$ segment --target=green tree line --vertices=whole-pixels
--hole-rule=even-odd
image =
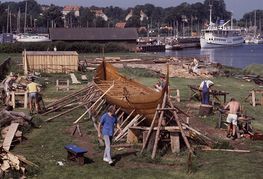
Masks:
[[[64,27],[66,22],[67,27],[115,27],[117,22],[124,22],[126,15],[133,9],[133,16],[127,20],[125,27],[135,27],[156,28],[159,26],[175,26],[179,29],[183,29],[183,26],[193,27],[193,32],[200,28],[205,24],[208,23],[209,17],[209,5],[212,3],[213,12],[212,17],[213,22],[219,22],[220,19],[229,20],[231,16],[231,12],[227,11],[224,0],[204,0],[204,3],[199,2],[191,4],[185,2],[177,6],[173,6],[165,8],[154,6],[153,4],[137,5],[135,7],[126,9],[111,6],[102,8],[93,6],[89,7],[80,7],[80,16],[75,17],[73,12],[68,13],[64,18],[62,13],[63,7],[52,4],[48,6],[39,4],[34,0],[26,0],[28,1],[14,2],[8,2],[0,3],[0,25],[2,32],[12,31],[13,32],[23,32],[24,28],[24,24],[26,24],[26,30],[30,29],[33,30],[37,28]],[[254,12],[249,12],[243,16],[243,17],[238,24],[243,26],[248,25],[253,20]],[[93,10],[101,8],[108,18],[107,22],[101,17],[96,17]],[[140,19],[140,12],[142,11],[146,14],[148,18]],[[258,9],[257,14],[263,16],[263,11]],[[257,24],[260,25],[260,18],[257,19]],[[26,11],[26,3],[27,5],[27,14]]]

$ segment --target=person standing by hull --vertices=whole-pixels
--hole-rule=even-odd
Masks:
[[[117,119],[114,114],[116,110],[114,106],[110,106],[108,109],[108,112],[104,113],[100,119],[100,122],[98,128],[98,137],[101,138],[102,138],[102,134],[105,144],[105,149],[104,154],[103,161],[107,162],[110,164],[114,163],[113,162],[111,156],[111,147],[110,147],[114,131],[116,125],[120,132],[122,132],[122,131],[119,124],[117,123]]]

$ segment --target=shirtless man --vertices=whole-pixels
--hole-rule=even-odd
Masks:
[[[227,117],[227,120],[226,120],[228,124],[227,135],[227,137],[233,139],[233,141],[236,137],[237,117],[238,119],[237,113],[240,109],[240,104],[239,102],[234,99],[236,98],[231,98],[229,103],[226,105],[224,109],[228,109],[229,107],[229,113]],[[233,126],[232,137],[230,131],[231,129],[231,123]]]

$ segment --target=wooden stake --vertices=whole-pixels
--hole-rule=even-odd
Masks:
[[[74,122],[74,124],[78,123],[93,107],[97,104],[97,102],[101,100],[114,86],[114,84],[113,84],[108,88],[109,89],[105,91],[103,95],[101,95],[99,99],[85,112]]]
[[[160,130],[162,119],[163,119],[164,111],[161,111],[161,113],[158,121],[158,125],[155,138],[155,141],[152,154],[151,158],[154,159],[156,155],[157,148],[159,140]],[[165,92],[163,99],[162,105],[161,108],[164,108],[166,104],[167,98],[167,92]]]

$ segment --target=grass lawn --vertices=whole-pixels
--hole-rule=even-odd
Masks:
[[[137,178],[145,179],[158,178],[189,178],[206,179],[239,178],[263,178],[263,141],[254,141],[247,139],[239,139],[252,151],[246,154],[221,152],[207,152],[197,151],[197,155],[193,159],[193,165],[191,169],[192,173],[187,173],[187,168],[186,161],[188,153],[184,151],[179,154],[172,154],[170,151],[161,157],[159,153],[155,160],[150,160],[150,153],[146,153],[142,155],[124,150],[118,150],[114,149],[113,153],[119,160],[113,168],[101,160],[102,158],[103,149],[98,146],[96,138],[97,135],[91,121],[85,118],[80,124],[83,133],[87,134],[95,148],[87,150],[93,150],[93,155],[89,163],[82,166],[77,166],[66,160],[66,153],[64,146],[71,143],[77,143],[76,138],[71,136],[69,130],[72,126],[73,121],[79,117],[84,111],[84,109],[80,109],[58,118],[51,122],[47,123],[43,122],[43,120],[57,113],[53,113],[48,116],[35,116],[33,120],[41,126],[33,129],[25,136],[29,139],[14,147],[13,152],[19,154],[23,155],[29,160],[39,165],[39,169],[33,168],[29,168],[28,173],[28,178],[52,179],[63,178],[71,179],[104,178],[108,179]],[[248,95],[248,91],[256,86],[252,83],[232,78],[217,77],[213,79],[216,88],[230,92],[228,99],[231,95],[241,101]],[[181,78],[170,78],[171,86],[180,89],[182,99],[182,103],[178,104],[183,110],[187,101],[189,92],[187,85],[192,84],[200,84],[201,79],[192,80]],[[154,73],[143,70],[136,71],[127,69],[121,71],[125,74],[129,74],[131,78],[135,79],[148,86],[155,84],[158,79]],[[64,75],[48,75],[49,81],[51,81],[43,92],[45,101],[50,101],[68,94],[68,92],[57,92],[54,85],[56,78],[67,78],[70,76]],[[249,103],[241,102],[245,107],[246,113],[255,117],[256,121],[253,121],[253,126],[263,132],[263,113],[262,106],[252,107]],[[208,125],[215,126],[216,122],[215,115],[203,121]],[[65,166],[58,166],[57,161],[62,161]],[[81,85],[76,85],[71,92],[83,86]],[[90,80],[93,74],[88,74]]]

